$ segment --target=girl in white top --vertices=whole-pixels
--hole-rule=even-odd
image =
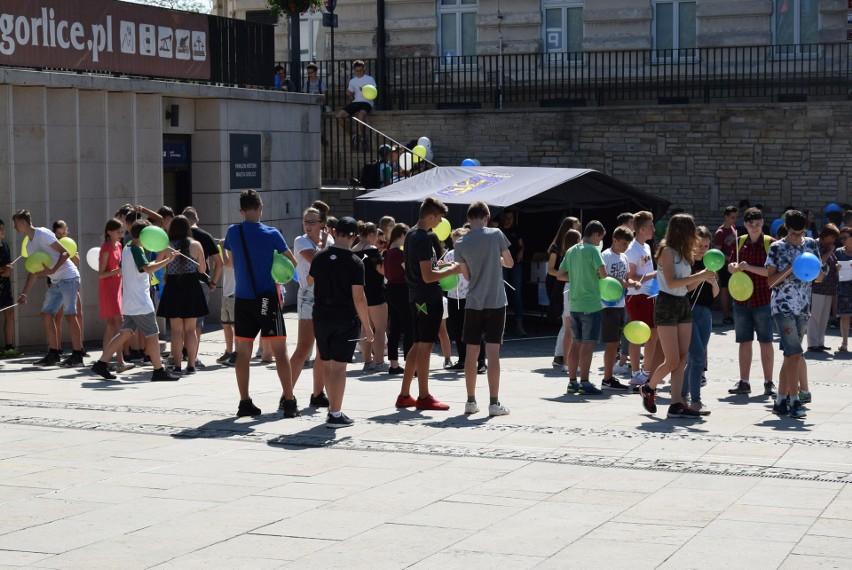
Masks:
[[[294,386],[314,346],[315,339],[312,313],[314,304],[314,295],[313,284],[308,284],[308,277],[312,260],[317,251],[333,244],[335,240],[327,233],[326,224],[327,210],[322,211],[313,205],[303,212],[303,227],[305,233],[294,240],[293,251],[297,260],[296,271],[298,275],[299,288],[297,300],[298,322],[298,336],[297,345],[290,360],[292,382]],[[313,387],[310,406],[315,407],[327,407],[327,399],[324,390],[323,367],[316,365],[312,367],[313,375]]]
[[[676,214],[669,221],[665,238],[661,243],[657,258],[660,293],[655,306],[654,319],[665,361],[651,374],[649,381],[640,387],[644,408],[651,413],[656,413],[655,388],[667,375],[671,374],[671,403],[666,417],[673,418],[699,418],[699,413],[683,403],[682,392],[685,365],[692,333],[692,314],[687,292],[687,287],[707,280],[713,282],[717,279],[715,273],[705,270],[691,275],[691,268],[697,236],[694,220],[689,214]]]

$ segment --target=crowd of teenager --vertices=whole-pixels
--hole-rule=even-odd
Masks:
[[[171,209],[125,205],[105,224],[103,244],[89,263],[97,267],[100,317],[106,323],[102,353],[90,369],[110,380],[144,362],[153,365],[151,381],[174,381],[203,367],[197,352],[211,292],[222,287],[221,319],[226,347],[218,362],[235,368],[239,397],[237,416],[258,416],[261,412],[250,397],[249,378],[255,338],[262,340],[256,357],[275,366],[282,390],[278,408],[286,418],[300,415],[293,388],[315,351],[309,406],[329,408],[325,425],[336,429],[354,423],[342,410],[347,371],[357,347],[363,359],[362,373],[401,376],[396,407],[429,410],[450,409],[429,391],[430,362],[435,344],[440,345],[444,369],[463,371],[467,392],[464,413],[480,413],[475,390],[478,375],[487,376],[489,416],[510,414],[500,399],[500,351],[507,320],[507,306],[513,306],[516,333],[523,334],[519,263],[524,256],[513,213],[495,219],[484,202],[471,203],[463,226],[439,232],[448,208],[438,200],[427,197],[411,227],[386,215],[377,223],[331,217],[328,206],[318,200],[302,213],[303,232],[289,245],[279,230],[262,223],[263,204],[259,194],[251,189],[240,193],[241,223],[231,225],[221,241],[199,227],[198,211],[189,206],[177,217]],[[852,211],[832,208],[819,228],[808,214],[791,207],[770,227],[760,207],[726,207],[722,224],[714,231],[696,224],[691,214],[675,212],[662,224],[648,210],[621,214],[609,232],[600,221],[564,217],[547,252],[551,311],[562,319],[552,364],[567,373],[567,393],[593,397],[607,391],[637,392],[646,411],[656,413],[656,390],[668,381],[672,390],[668,418],[697,418],[711,414],[702,400],[714,303],[721,305],[723,324],[733,324],[738,349],[739,375],[730,394],[750,394],[753,345],[757,339],[765,396],[775,398],[773,413],[803,419],[812,400],[804,351],[824,352],[826,329],[837,318],[842,339],[837,352],[847,352],[852,304]],[[18,210],[12,218],[16,232],[25,239],[22,254],[46,253],[51,261],[29,275],[14,304],[10,278],[14,262],[0,221],[0,310],[27,303],[35,280],[46,276],[50,282],[41,309],[49,351],[34,365],[75,367],[83,364],[79,255],[66,249],[67,224],[58,219],[51,229],[34,226],[28,210]],[[289,259],[297,283],[298,340],[291,357],[287,352],[282,285],[272,276],[275,255]],[[167,231],[169,245],[157,253],[144,249],[143,231],[154,224]],[[14,310],[5,310],[5,358],[22,355],[13,345]],[[819,271],[806,278],[793,268],[796,260],[807,252],[819,259]],[[591,363],[597,343],[603,343],[603,377],[597,384],[591,380]],[[619,299],[602,299],[601,280],[615,281],[622,294]],[[72,352],[62,358],[62,320],[70,330]],[[624,331],[628,323],[641,323],[646,334],[640,341]],[[161,355],[159,345],[168,321],[171,340],[169,355]],[[703,265],[710,249],[725,260],[711,270]],[[774,370],[776,338],[783,356],[776,389]],[[747,275],[751,292],[743,295],[740,276]]]

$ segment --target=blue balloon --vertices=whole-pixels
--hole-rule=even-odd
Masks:
[[[604,307],[615,307],[624,300],[624,299],[626,295],[626,290],[622,288],[622,293],[620,298],[618,300],[610,302],[603,299],[602,298],[602,303]]]
[[[649,288],[649,296],[657,296],[659,293],[659,284],[656,278],[652,278],[646,282]]]
[[[800,281],[809,282],[815,280],[819,273],[821,268],[821,263],[819,258],[810,252],[804,252],[793,261],[793,273]]]
[[[461,166],[469,167],[470,166],[476,166],[476,161],[473,159],[467,158],[462,161]]]
[[[771,225],[770,227],[770,231],[773,237],[777,237],[778,235],[778,230],[780,226],[784,224],[784,220],[779,218],[775,220],[774,220]]]
[[[843,211],[842,210],[841,206],[835,203],[829,203],[824,209],[824,213],[835,212]]]

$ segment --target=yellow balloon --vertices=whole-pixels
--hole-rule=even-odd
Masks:
[[[738,301],[743,302],[749,299],[752,295],[754,291],[754,285],[752,279],[743,271],[737,271],[730,276],[728,287],[731,297]]]
[[[435,227],[433,231],[440,241],[445,241],[449,237],[452,230],[450,222],[446,218],[442,218],[439,224]]]
[[[25,258],[27,258],[29,255],[27,251],[27,244],[29,243],[29,239],[28,236],[25,236],[22,241],[21,250],[21,256]]]
[[[645,323],[641,321],[632,321],[624,327],[624,334],[628,341],[634,344],[640,345],[645,343],[649,340],[651,333],[650,327]]]

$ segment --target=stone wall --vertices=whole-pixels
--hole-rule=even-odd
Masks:
[[[458,165],[465,157],[480,159],[484,165],[579,167],[596,169],[623,180],[643,190],[669,198],[674,207],[682,207],[693,213],[698,221],[713,227],[719,223],[724,206],[746,198],[765,207],[767,217],[776,218],[787,204],[821,211],[827,202],[852,202],[848,184],[852,173],[852,102],[832,103],[631,107],[555,110],[378,112],[371,115],[371,124],[400,142],[427,135],[432,141],[437,164]]]

